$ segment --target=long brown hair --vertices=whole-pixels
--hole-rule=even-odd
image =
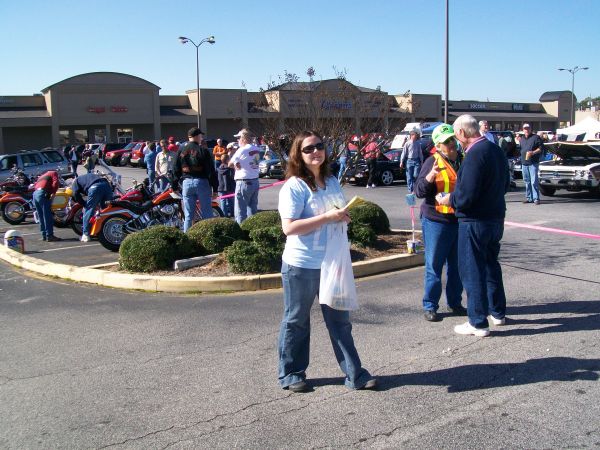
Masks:
[[[289,155],[289,159],[287,163],[286,179],[295,176],[306,182],[312,191],[317,191],[317,186],[315,178],[311,171],[308,169],[302,157],[302,144],[305,139],[312,136],[317,137],[322,143],[322,138],[317,132],[305,130],[299,133],[295,138],[292,144]],[[325,158],[319,170],[320,175],[325,181],[331,174],[328,155],[326,153]]]

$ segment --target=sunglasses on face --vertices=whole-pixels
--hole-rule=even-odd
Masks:
[[[305,154],[309,154],[313,153],[315,149],[321,151],[323,151],[325,148],[324,144],[321,142],[318,143],[313,145],[309,145],[305,147],[300,151]]]

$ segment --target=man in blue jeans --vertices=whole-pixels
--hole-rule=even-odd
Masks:
[[[75,201],[85,206],[84,207],[81,242],[90,242],[89,227],[89,223],[93,213],[99,204],[102,209],[105,205],[105,203],[113,199],[114,194],[110,183],[104,178],[94,173],[90,173],[77,177],[72,186],[72,195]],[[87,196],[86,200],[83,196]]]
[[[200,220],[213,217],[212,206],[212,195],[217,192],[218,182],[212,156],[206,147],[202,147],[203,133],[199,128],[193,127],[188,132],[188,143],[179,151],[175,166],[175,172],[178,178],[181,179],[184,216],[184,233],[192,226],[195,219],[196,205],[199,201],[201,215]]]
[[[229,162],[229,166],[235,168],[235,173],[234,178],[236,182],[234,209],[235,221],[240,224],[248,217],[254,215],[257,211],[259,190],[259,177],[258,164],[260,160],[260,149],[252,144],[254,136],[250,130],[245,128],[241,130],[234,137],[238,138],[240,148],[234,153]]]
[[[451,206],[454,210],[459,222],[458,241],[458,257],[460,277],[467,295],[467,310],[469,321],[454,328],[455,332],[462,335],[489,336],[489,320],[496,326],[505,325],[506,299],[502,277],[502,273],[498,258],[503,231],[506,206],[504,196],[509,188],[508,166],[506,158],[498,146],[481,136],[476,119],[469,115],[460,115],[454,123],[455,136],[465,151],[465,157],[458,174],[455,191],[449,195],[435,197],[439,204]]]
[[[526,198],[522,203],[532,203],[536,205],[540,204],[539,180],[538,173],[539,163],[543,153],[544,147],[542,139],[536,134],[532,134],[530,125],[526,123],[523,126],[524,135],[519,140],[521,151],[521,161],[523,177],[526,189]]]
[[[412,193],[414,189],[414,184],[420,172],[423,162],[423,151],[419,137],[419,133],[417,129],[410,131],[410,139],[405,144],[403,148],[400,160],[400,168],[406,167],[406,176],[408,189],[408,193]]]

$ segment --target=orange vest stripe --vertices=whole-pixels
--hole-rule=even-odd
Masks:
[[[435,162],[441,170],[438,173],[435,179],[436,187],[438,192],[450,193],[454,191],[457,177],[455,170],[450,164],[447,164],[443,157],[440,154],[436,153],[432,156],[435,158]],[[443,214],[453,214],[454,210],[452,207],[438,204],[436,200],[435,210]]]

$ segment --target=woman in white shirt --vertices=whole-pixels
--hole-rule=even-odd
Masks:
[[[320,268],[325,254],[328,224],[351,221],[344,206],[346,202],[337,179],[331,175],[324,144],[317,132],[305,131],[297,135],[290,150],[285,183],[279,194],[279,212],[281,216],[283,230],[287,237],[282,264],[282,275],[284,294],[284,313],[279,334],[279,382],[281,386],[294,392],[304,392],[308,390],[305,372],[309,363],[310,327],[310,311],[315,298],[318,294],[320,281]],[[338,363],[346,376],[345,385],[352,389],[375,389],[378,383],[361,364],[351,333],[352,327],[348,311],[336,310],[326,305],[320,305]]]

